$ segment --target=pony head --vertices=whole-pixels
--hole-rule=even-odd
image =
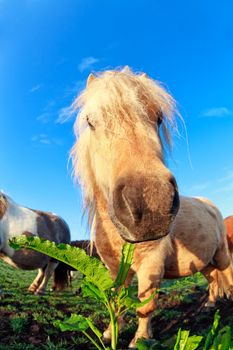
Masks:
[[[74,128],[77,139],[71,153],[74,169],[74,174],[81,184],[86,205],[97,214],[104,211],[117,228],[122,238],[128,241],[135,242],[158,239],[169,233],[171,224],[179,208],[179,196],[175,179],[164,163],[163,156],[164,151],[160,134],[160,128],[164,133],[166,142],[170,142],[168,123],[175,127],[173,116],[175,109],[175,103],[171,96],[156,82],[149,78],[144,74],[135,74],[127,67],[118,71],[106,71],[95,76],[91,74],[88,79],[86,88],[74,103],[74,108],[79,110],[79,114],[76,120]]]

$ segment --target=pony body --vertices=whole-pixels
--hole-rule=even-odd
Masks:
[[[127,284],[129,283],[136,272],[138,279],[138,295],[141,300],[148,298],[160,285],[162,278],[177,278],[191,275],[198,271],[202,272],[209,282],[209,298],[206,306],[213,306],[219,295],[225,294],[232,296],[233,277],[231,260],[226,237],[226,233],[222,217],[217,208],[208,200],[195,198],[180,197],[180,209],[173,224],[171,232],[168,236],[156,241],[137,243],[135,249],[134,262],[128,276]],[[118,270],[121,253],[121,248],[125,241],[120,237],[114,225],[105,216],[104,221],[99,212],[96,217],[96,227],[95,244],[99,255],[109,268],[112,274],[115,279]],[[139,318],[139,325],[135,336],[129,347],[134,347],[138,338],[143,337],[147,338],[153,335],[150,325],[150,321],[153,313],[156,307],[156,297],[154,300],[137,310]],[[110,338],[110,328],[105,333],[105,338]]]
[[[30,291],[41,295],[45,290],[50,277],[58,265],[58,262],[43,254],[34,251],[23,249],[16,251],[9,246],[8,240],[13,237],[22,234],[29,235],[33,235],[59,243],[70,243],[70,232],[68,226],[61,218],[54,214],[30,209],[17,204],[9,197],[0,192],[0,258],[14,267],[28,270],[39,269],[38,275],[29,288]],[[55,276],[62,283],[63,276]]]
[[[174,118],[175,104],[171,96],[157,83],[143,74],[135,74],[126,68],[120,71],[107,71],[95,76],[90,75],[85,89],[73,106],[80,109],[75,125],[76,142],[71,153],[73,159],[74,173],[82,187],[84,196],[84,205],[88,208],[90,221],[92,225],[93,237],[98,254],[110,270],[113,278],[117,276],[122,246],[125,241],[136,242],[133,264],[128,276],[127,283],[129,283],[133,275],[137,273],[139,298],[143,300],[151,295],[159,286],[163,277],[175,278],[189,275],[201,270],[209,282],[210,291],[207,305],[212,306],[219,295],[224,293],[231,297],[233,281],[232,267],[223,219],[219,211],[210,201],[203,199],[179,197],[178,191],[174,177],[164,164],[164,147],[160,133],[164,130],[165,140],[169,141],[169,126],[175,130],[175,122]],[[150,320],[156,305],[156,298],[138,310],[139,326],[130,347],[134,347],[138,338],[151,336]],[[109,327],[105,333],[105,338],[109,338],[111,335]]]

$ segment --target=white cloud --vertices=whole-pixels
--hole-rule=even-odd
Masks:
[[[86,83],[86,79],[82,80],[79,80],[73,83],[73,84],[66,88],[65,93],[65,97],[67,97],[72,96],[73,98],[77,96],[81,91],[82,90],[85,88]]]
[[[218,186],[216,183],[215,187],[216,189],[212,192],[214,193],[231,192],[233,191],[233,171],[228,171],[227,175],[217,180]]]
[[[49,144],[51,143],[50,139],[49,139],[47,134],[38,134],[40,135],[35,135],[31,137],[31,141],[34,142],[38,142],[44,144]]]
[[[184,188],[184,191],[189,195],[204,195],[208,196],[212,194],[215,194],[223,192],[232,191],[233,189],[233,170],[228,170],[225,175],[217,179],[215,179],[198,184],[194,184],[188,188]]]
[[[193,193],[193,194],[201,192],[207,189],[212,183],[209,181],[207,182],[205,182],[201,184],[195,184],[189,188],[187,189],[188,193]]]
[[[214,108],[210,108],[202,111],[201,113],[201,117],[216,117],[220,118],[229,116],[233,116],[233,111],[232,111],[226,107],[218,107]]]
[[[86,80],[79,80],[75,82],[72,85],[67,88],[66,89],[65,94],[65,98],[69,97],[69,99],[73,98],[73,103],[75,100],[75,99],[80,92],[84,89],[86,82]],[[74,115],[73,104],[71,103],[69,104],[71,105],[60,108],[57,113],[58,115],[57,120],[56,118],[55,123],[62,124],[70,120]]]
[[[40,123],[46,124],[50,122],[52,118],[52,114],[49,112],[45,112],[41,114],[36,118],[36,120],[42,122]]]
[[[46,134],[38,134],[40,135],[35,135],[31,137],[31,141],[35,144],[53,145],[61,146],[63,145],[63,141],[61,139],[55,138],[51,138]]]
[[[56,105],[56,101],[52,99],[53,100],[49,100],[46,105],[43,109],[41,114],[35,118],[35,119],[43,124],[47,124],[54,121],[54,117],[56,114],[55,109]]]
[[[219,189],[217,189],[212,193],[221,193],[226,192],[228,193],[233,191],[233,181],[231,181],[229,182],[223,186],[218,188]]]
[[[38,84],[34,86],[30,89],[30,93],[33,93],[38,90],[42,87],[42,84]]]
[[[83,58],[78,66],[78,68],[81,73],[85,70],[91,68],[95,63],[99,62],[99,59],[95,58],[91,56]]]
[[[64,107],[60,109],[58,113],[58,117],[55,122],[59,124],[62,124],[66,122],[74,115],[74,110],[73,112],[72,106],[67,106],[69,107]]]

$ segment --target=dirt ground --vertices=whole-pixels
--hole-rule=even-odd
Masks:
[[[204,305],[207,299],[207,292],[196,287],[191,290],[186,300],[180,297],[179,292],[173,290],[170,294],[164,293],[159,294],[158,308],[152,320],[153,337],[162,341],[174,336],[179,328],[186,329],[191,329],[192,333],[201,335],[206,333],[212,324],[215,311],[219,308],[222,325],[228,324],[233,326],[233,303],[229,301],[220,301],[214,309],[206,309]],[[9,296],[5,295],[0,301],[1,308],[0,317],[0,349],[6,349],[11,343],[11,349],[20,349],[20,343],[23,349],[32,349],[36,348],[47,349],[62,349],[62,342],[65,349],[91,349],[91,346],[87,344],[80,334],[69,332],[62,333],[54,331],[48,332],[48,325],[51,329],[51,324],[44,324],[35,318],[32,311],[26,310],[19,301],[11,302],[11,307],[18,311],[3,310],[5,304],[4,299],[7,301]],[[120,337],[120,348],[126,349],[136,329],[136,316],[134,312],[126,314],[127,327]],[[18,313],[27,312],[27,318],[24,324],[19,327],[18,339],[14,346],[14,341],[17,331],[17,327],[12,325],[12,321]],[[70,310],[64,302],[56,305],[62,315],[70,315]],[[103,330],[106,326],[106,320],[102,321],[100,316],[96,321],[96,325]],[[50,342],[54,347],[49,346]],[[44,299],[43,304],[46,304]]]

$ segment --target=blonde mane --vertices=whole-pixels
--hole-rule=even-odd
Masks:
[[[127,67],[120,70],[108,71],[101,72],[97,75],[75,101],[73,105],[73,109],[79,112],[75,124],[74,129],[77,140],[71,152],[71,156],[73,164],[74,176],[78,181],[81,186],[83,193],[85,207],[87,207],[92,221],[95,211],[95,200],[93,191],[95,178],[90,167],[90,162],[88,158],[88,144],[89,140],[88,135],[84,132],[87,128],[87,116],[91,123],[92,118],[103,126],[105,131],[114,135],[119,130],[119,126],[126,125],[124,137],[127,137],[127,130],[133,130],[136,123],[140,123],[142,126],[149,123],[155,124],[155,128],[157,128],[156,116],[161,118],[163,135],[166,142],[170,147],[171,140],[169,128],[176,129],[176,122],[173,116],[176,111],[176,107],[175,102],[171,95],[167,93],[163,87],[157,82],[148,77],[143,73],[134,73]]]

